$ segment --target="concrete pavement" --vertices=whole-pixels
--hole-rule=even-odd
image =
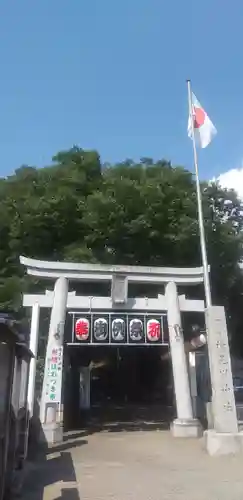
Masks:
[[[168,431],[153,430],[146,431],[96,432],[92,434],[86,432],[80,433],[75,437],[70,437],[62,445],[50,450],[46,456],[42,456],[29,465],[29,471],[23,494],[23,500],[173,500],[243,500],[243,477],[242,470],[243,456],[231,457],[210,458],[204,451],[200,440],[174,440]]]

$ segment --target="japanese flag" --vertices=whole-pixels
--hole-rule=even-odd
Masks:
[[[194,94],[192,92],[192,121],[189,111],[188,130],[188,135],[192,140],[192,125],[194,128],[195,137],[197,141],[201,148],[205,148],[209,145],[213,138],[217,133],[216,129],[209,117],[199,102]],[[193,124],[191,123],[193,120]]]

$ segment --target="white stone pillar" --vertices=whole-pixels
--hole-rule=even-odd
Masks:
[[[35,358],[31,358],[29,371],[28,392],[27,400],[28,402],[28,408],[30,413],[30,417],[34,416],[33,415],[34,403],[35,390],[36,368],[38,348],[39,326],[40,308],[39,304],[35,303],[32,307],[31,327],[30,332],[30,336],[29,347],[33,354]]]
[[[80,370],[80,410],[86,410],[90,409],[90,368],[89,366],[87,367],[81,367]]]
[[[168,323],[173,374],[176,405],[177,413],[177,417],[172,424],[171,428],[172,432],[175,437],[196,437],[201,435],[201,427],[197,419],[193,418],[192,402],[191,398],[186,356],[184,345],[184,341],[182,328],[181,317],[177,287],[174,282],[169,282],[166,286],[165,294],[166,298]]]
[[[41,410],[40,415],[44,436],[48,443],[54,443],[62,440],[63,433],[62,410],[62,390],[63,368],[63,350],[64,332],[66,313],[66,309],[68,293],[68,279],[61,277],[56,280],[54,291],[54,299],[51,314],[48,339],[45,364],[45,370],[41,402]]]
[[[197,386],[196,365],[196,353],[194,352],[189,352],[188,355],[189,374],[190,378],[190,385],[192,401],[193,416],[197,418]]]
[[[19,409],[20,392],[21,382],[21,360],[20,358],[16,356],[15,358],[14,377],[13,381],[12,398],[12,407],[14,411],[16,417],[17,417]]]
[[[206,309],[206,321],[208,344],[208,350],[212,390],[212,408],[213,424],[214,428],[205,432],[206,448],[210,455],[222,455],[236,453],[242,450],[242,434],[238,432],[238,426],[233,384],[231,362],[226,319],[224,307],[220,306],[211,306]]]

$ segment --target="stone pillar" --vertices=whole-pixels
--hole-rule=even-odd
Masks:
[[[15,358],[14,377],[13,381],[12,398],[12,407],[14,411],[16,417],[17,417],[19,409],[20,390],[21,386],[21,369],[22,363],[21,359],[17,356]]]
[[[206,323],[208,338],[208,350],[212,390],[212,402],[213,428],[205,432],[206,448],[210,455],[219,455],[240,452],[242,435],[238,433],[238,426],[233,385],[230,354],[228,340],[226,319],[225,314],[224,307],[218,306],[212,306],[206,309]]]
[[[196,365],[196,353],[194,352],[189,352],[188,355],[189,377],[190,375],[190,385],[192,401],[193,416],[196,418],[197,416],[197,386]]]
[[[68,291],[68,279],[61,277],[56,280],[54,291],[54,299],[51,314],[45,364],[45,372],[42,392],[40,416],[43,432],[41,438],[49,443],[61,442],[63,438],[62,393],[63,367],[63,352],[64,330],[66,314],[66,310]]]
[[[28,408],[30,413],[30,417],[34,416],[33,415],[34,402],[35,390],[36,367],[38,348],[39,325],[40,307],[38,303],[35,303],[32,307],[31,327],[30,332],[30,336],[29,347],[32,352],[34,356],[30,362],[29,372],[28,393],[27,399],[28,403]]]
[[[175,437],[197,437],[202,434],[201,427],[197,419],[193,418],[192,402],[191,398],[186,356],[184,345],[184,341],[181,321],[181,317],[177,289],[175,282],[169,282],[166,286],[165,297],[166,295],[167,312],[169,333],[171,354],[173,373],[175,395],[176,403],[177,417],[172,424],[171,427],[172,432]]]
[[[86,410],[90,409],[90,367],[81,367],[80,370],[80,410]]]

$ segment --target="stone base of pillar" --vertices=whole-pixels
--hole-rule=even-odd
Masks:
[[[58,423],[50,423],[46,424],[42,424],[42,428],[40,434],[40,442],[45,443],[49,445],[51,445],[63,442],[63,428],[62,424]]]
[[[201,424],[200,423],[197,419],[180,419],[176,418],[171,424],[171,430],[173,437],[178,438],[197,438],[202,437],[203,433]]]
[[[212,429],[204,431],[204,445],[207,451],[210,456],[216,456],[229,455],[236,454],[243,451],[243,432],[235,433],[219,433]]]

